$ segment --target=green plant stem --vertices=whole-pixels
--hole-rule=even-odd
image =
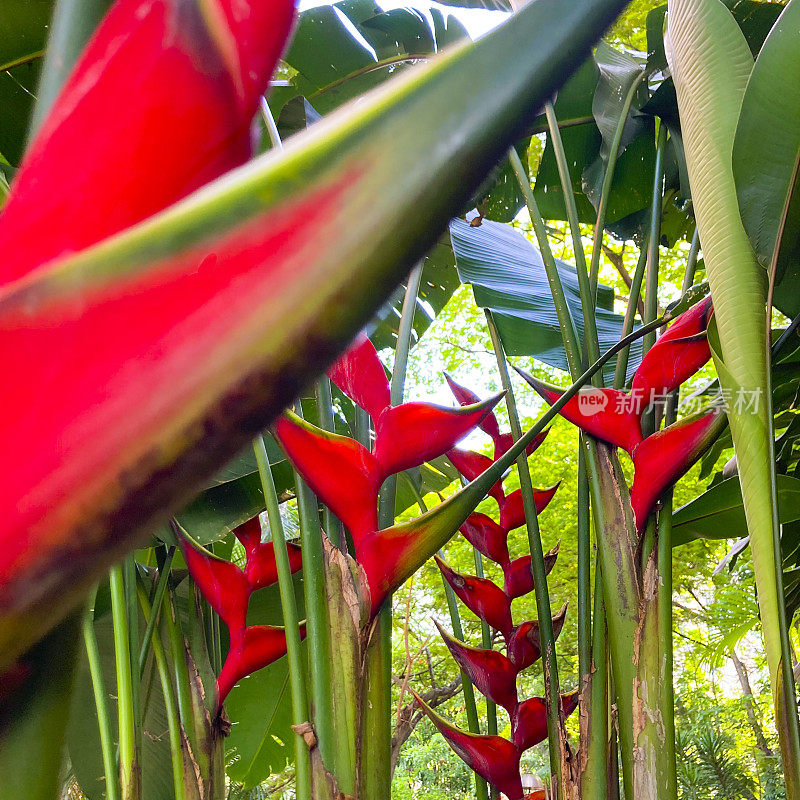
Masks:
[[[577,208],[572,182],[555,111],[552,103],[546,103],[545,110],[549,127],[548,132],[552,145],[558,168],[568,222],[570,229],[577,272],[584,322],[584,345],[589,363],[596,361],[600,355],[595,313],[594,294],[591,288],[579,223]],[[603,386],[602,373],[597,373],[593,378],[593,383],[598,386]]]
[[[517,460],[517,464],[531,558],[531,566],[534,583],[545,681],[545,688],[548,719],[548,736],[551,772],[556,789],[555,798],[561,798],[564,794],[562,783],[562,751],[565,745],[564,720],[561,708],[557,662],[551,610],[543,550],[527,456],[524,451]],[[487,309],[485,313],[503,387],[513,440],[518,441],[523,434],[507,367],[505,353],[491,312]]]
[[[159,572],[151,604],[152,612],[146,622],[146,628],[142,639],[138,656],[138,662],[139,676],[143,675],[151,638],[156,625],[159,619],[164,595],[166,590],[175,553],[175,546],[169,546],[163,565]]]
[[[121,800],[137,800],[140,792],[140,767],[137,761],[135,719],[133,699],[132,672],[124,573],[123,566],[118,564],[111,568],[109,575],[115,656],[118,712],[119,769],[121,793]]]
[[[648,322],[656,318],[658,309],[657,293],[658,285],[661,220],[663,209],[664,161],[664,151],[666,143],[667,126],[663,123],[659,125],[656,143],[656,157],[654,171],[652,198],[650,209],[645,297],[645,317],[644,322]],[[655,342],[655,331],[643,338],[643,351],[647,352]]]
[[[379,613],[375,633],[367,651],[367,683],[362,728],[362,756],[363,794],[375,800],[389,800],[391,788],[391,639],[392,613],[390,596]],[[409,275],[402,308],[390,388],[390,401],[393,406],[402,403],[417,298],[422,271],[422,263],[418,263]],[[385,481],[379,500],[379,524],[382,529],[392,526],[395,517],[396,476],[391,476]]]
[[[497,705],[487,697],[486,699],[487,733],[490,735],[497,735],[498,730]],[[485,620],[481,620],[481,633],[482,647],[487,650],[493,649],[491,629]],[[473,552],[476,576],[480,578],[485,577],[481,553],[477,549],[473,547]],[[494,795],[494,786],[491,793]]]
[[[589,484],[586,461],[585,446],[581,440],[579,448],[577,499],[578,554],[577,572],[578,653],[580,685],[590,679],[592,658],[591,613],[591,546]],[[584,434],[579,434],[582,440]]]
[[[103,677],[98,644],[94,628],[94,608],[96,593],[96,586],[91,592],[82,619],[82,631],[92,685],[96,709],[105,782],[106,800],[120,800],[119,778],[116,768],[116,756],[112,733],[112,726],[109,708],[108,696]]]
[[[333,411],[333,404],[330,379],[324,373],[316,383],[316,391],[317,410],[320,428],[327,431],[333,432],[335,429]],[[346,551],[346,542],[342,525],[328,506],[323,506],[323,528],[333,543],[341,550]]]
[[[139,580],[136,588],[139,602],[147,627],[144,645],[151,644],[161,684],[168,727],[174,791],[176,800],[187,797],[186,793],[180,720],[178,714],[175,693],[160,635],[151,623],[157,619],[157,610],[151,604],[143,583]]]
[[[130,554],[123,562],[123,567],[127,617],[128,621],[129,651],[131,658],[139,652],[139,614],[136,591],[138,569],[136,563],[134,554]],[[140,698],[140,683],[137,659],[135,672],[132,671],[131,691],[134,721],[135,744],[137,761],[141,760],[142,740],[142,708]],[[132,661],[132,670],[135,669]]]
[[[600,259],[602,251],[602,242],[608,205],[613,182],[616,164],[619,154],[620,145],[628,115],[635,95],[647,72],[643,70],[632,82],[626,95],[610,146],[608,160],[605,170],[597,211],[590,268],[590,285],[593,302],[596,306]]]
[[[169,639],[171,656],[177,700],[177,705],[181,723],[195,758],[199,758],[201,754],[201,749],[198,745],[198,740],[195,722],[194,709],[186,659],[186,649],[179,619],[173,591],[169,589],[167,593],[166,613],[163,614]]]
[[[683,287],[684,294],[694,283],[700,247],[699,228],[696,226],[691,240],[690,247],[687,259],[687,266],[684,278]]]
[[[477,712],[477,704],[473,685],[464,671],[460,670],[465,709],[469,731],[474,734],[481,734],[480,724]],[[461,642],[466,642],[456,596],[452,588],[443,575],[442,582],[447,603],[454,637]],[[488,800],[488,787],[486,781],[474,771],[475,788],[476,800]],[[407,473],[402,473],[414,495],[421,513],[425,514],[428,509],[423,497]],[[439,556],[445,558],[444,553],[440,549]]]
[[[633,331],[635,318],[645,274],[649,246],[645,245],[641,249],[632,280],[628,303],[623,321],[622,338],[626,337]],[[619,352],[617,359],[613,387],[620,390],[625,386],[630,349],[626,347]]]
[[[327,769],[332,769],[336,761],[336,734],[333,723],[331,668],[330,661],[330,626],[327,607],[327,592],[321,528],[316,497],[295,470],[296,493],[300,524],[303,561],[304,592],[307,618],[307,644],[311,678],[313,719],[321,757]],[[298,401],[295,410],[302,417],[302,409]]]
[[[278,498],[263,438],[258,435],[253,444],[263,491],[274,551],[286,637],[288,665],[292,698],[293,725],[300,725],[309,720],[308,703],[305,681],[305,669],[301,647],[297,607],[283,524],[281,518]],[[295,733],[295,768],[297,800],[311,800],[311,779],[309,750],[301,734]]]

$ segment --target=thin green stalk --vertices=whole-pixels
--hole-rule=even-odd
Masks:
[[[552,143],[561,182],[567,218],[570,229],[576,266],[584,320],[584,343],[589,363],[596,361],[600,354],[593,298],[580,229],[576,202],[572,182],[555,111],[552,103],[546,103],[545,110],[549,126],[548,135]],[[594,376],[593,383],[598,386],[603,386],[602,372]]]
[[[591,635],[591,550],[589,484],[584,446],[580,444],[579,450],[577,498],[578,556],[577,570],[578,642],[579,673],[581,685],[590,677],[592,640]]]
[[[623,321],[622,338],[628,336],[633,330],[636,313],[646,269],[649,246],[643,246],[640,250],[639,258],[632,279],[628,304]],[[630,349],[626,347],[618,355],[616,365],[613,387],[619,390],[625,386]]]
[[[375,800],[389,800],[391,780],[391,722],[390,718],[391,696],[391,635],[392,619],[391,598],[388,598],[378,615],[376,631],[367,653],[367,692],[362,725],[362,741],[366,747],[362,755],[363,793]],[[403,302],[390,389],[390,403],[396,405],[402,403],[413,324],[423,263],[418,263],[409,275]],[[379,524],[382,529],[392,526],[395,517],[396,476],[390,476],[386,481],[380,495],[379,506]]]
[[[605,171],[597,211],[590,268],[590,284],[593,301],[596,305],[600,258],[602,251],[602,241],[607,211],[621,140],[629,112],[635,95],[646,74],[644,69],[633,81],[625,98],[610,146],[608,161]]]
[[[327,605],[327,593],[321,529],[319,519],[317,498],[295,470],[296,493],[303,553],[304,592],[307,618],[307,642],[311,679],[313,718],[320,754],[325,765],[330,770],[336,761],[336,734],[333,723],[329,625]],[[298,401],[294,410],[302,417],[302,409]]]
[[[179,721],[174,688],[171,680],[167,661],[160,636],[151,623],[158,618],[157,610],[151,604],[144,586],[140,579],[137,583],[138,600],[147,626],[147,634],[144,641],[145,646],[151,644],[161,684],[168,728],[175,800],[186,797],[186,793],[180,719]]]
[[[94,608],[96,593],[96,586],[91,592],[82,619],[82,630],[96,708],[106,791],[106,800],[120,800],[119,778],[116,768],[116,755],[113,739],[108,697],[103,677],[98,644],[94,628]]]
[[[317,381],[315,390],[319,423],[320,428],[327,431],[333,432],[335,428],[333,412],[333,404],[330,379],[324,373]],[[342,525],[328,506],[323,506],[323,528],[333,543],[341,550],[346,551],[346,542]]]
[[[309,719],[305,679],[305,669],[301,648],[297,607],[285,536],[276,489],[263,438],[258,435],[253,444],[263,491],[273,544],[286,637],[287,655],[292,701],[292,716],[294,725],[300,725]],[[294,735],[295,745],[296,800],[311,800],[311,779],[309,750],[301,734]]]
[[[550,765],[557,798],[563,797],[562,774],[565,740],[560,699],[558,671],[550,602],[545,567],[544,556],[527,456],[524,452],[516,459],[524,508],[535,593],[545,679]],[[503,386],[513,441],[517,441],[523,436],[506,362],[504,350],[491,311],[486,309],[486,318]]]
[[[666,141],[667,127],[662,122],[659,126],[656,143],[656,155],[650,212],[645,297],[645,317],[644,322],[648,322],[656,318],[658,311],[657,291],[658,287],[660,234],[663,209],[664,161],[664,152]],[[647,352],[655,342],[655,331],[643,338],[643,351]]]
[[[139,614],[136,593],[137,574],[138,570],[134,554],[130,554],[123,562],[123,569],[128,622],[129,650],[131,657],[139,652]],[[135,744],[137,761],[141,759],[143,718],[140,697],[140,682],[138,678],[139,674],[138,669],[132,676],[131,687],[132,701],[135,725]],[[138,660],[135,665],[138,667]]]
[[[480,724],[477,712],[477,704],[473,685],[462,668],[460,671],[468,728],[472,734],[481,734]],[[466,642],[456,596],[452,588],[443,575],[442,581],[449,612],[454,637],[461,642]],[[488,787],[486,781],[476,773],[474,773],[476,800],[488,800]],[[415,496],[417,503],[422,514],[426,513],[428,509],[421,494],[406,472],[404,477]],[[444,559],[444,553],[440,549],[439,556]]]
[[[184,637],[181,628],[173,592],[170,588],[167,593],[167,602],[166,611],[163,615],[166,625],[170,646],[175,685],[177,689],[177,705],[182,725],[195,758],[199,758],[201,754],[201,749],[198,745],[197,732],[195,723],[194,706],[186,661]]]
[[[699,228],[696,226],[691,240],[683,286],[683,294],[693,285],[695,277],[700,246]]]
[[[111,568],[109,575],[115,655],[118,713],[119,772],[120,776],[121,800],[138,800],[140,792],[140,768],[136,756],[136,738],[131,656],[124,574],[123,566],[118,564]]]
[[[487,728],[487,733],[491,735],[497,735],[498,730],[497,705],[487,697],[486,702]],[[485,620],[481,620],[481,629],[482,647],[487,650],[493,649],[492,636],[490,628],[488,624]],[[476,577],[485,578],[482,555],[477,549],[473,547],[473,551]],[[494,795],[494,786],[492,792]]]
[[[166,590],[175,553],[175,546],[170,546],[163,565],[159,572],[151,604],[153,612],[147,621],[138,656],[138,663],[139,675],[142,676],[153,631],[159,619],[163,598]]]

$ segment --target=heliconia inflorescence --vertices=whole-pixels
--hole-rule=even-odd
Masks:
[[[460,529],[465,538],[482,554],[499,565],[504,577],[503,589],[487,578],[459,574],[437,556],[436,561],[444,577],[459,599],[477,616],[502,635],[507,652],[473,647],[456,639],[435,623],[450,652],[466,676],[481,693],[508,712],[511,724],[511,740],[499,736],[468,733],[455,728],[416,695],[419,704],[452,748],[472,770],[512,800],[535,800],[543,795],[538,792],[525,796],[520,777],[520,760],[523,752],[547,738],[547,713],[544,698],[534,697],[520,701],[517,686],[517,676],[541,657],[538,621],[528,621],[514,625],[511,608],[513,600],[534,591],[530,554],[512,559],[509,553],[508,538],[511,531],[525,523],[520,492],[505,496],[501,481],[492,488],[491,496],[498,502],[500,523],[483,513],[472,513]],[[511,434],[501,434],[496,418],[490,413],[480,426],[494,441],[494,459],[472,452],[453,450],[447,454],[465,477],[470,479],[506,452],[511,443]],[[448,382],[457,400],[462,403],[475,403],[477,396],[448,377]],[[557,489],[557,485],[548,490],[534,492],[537,513],[544,509]],[[562,712],[567,716],[577,707],[578,695],[576,691],[562,696]],[[552,620],[556,638],[562,630],[566,614],[566,605]],[[557,560],[558,547],[545,555],[545,570],[548,575]],[[531,454],[544,439],[545,431],[527,450]]]
[[[332,382],[346,395],[370,415],[374,430],[372,446],[367,448],[352,438],[324,431],[288,411],[275,425],[276,436],[297,470],[321,500],[341,521],[352,536],[355,558],[364,571],[369,589],[370,614],[374,614],[386,598],[432,554],[429,517],[379,531],[378,516],[378,497],[382,484],[388,476],[419,465],[451,450],[455,444],[489,416],[500,395],[462,407],[448,408],[421,402],[409,402],[392,407],[390,403],[390,388],[386,373],[370,340],[363,334],[328,372]]]
[[[219,709],[233,686],[244,677],[272,663],[286,653],[286,636],[283,628],[269,625],[246,625],[248,602],[253,592],[278,582],[273,543],[269,542],[262,543],[260,522],[257,516],[235,529],[234,533],[244,547],[246,554],[245,569],[198,549],[184,538],[180,543],[190,574],[203,596],[229,630],[230,646],[217,683],[217,701]],[[293,543],[287,543],[291,571],[296,572],[302,565],[301,547]],[[305,625],[301,625],[301,636],[305,635]]]
[[[720,409],[716,409],[681,420],[644,438],[641,429],[641,415],[654,402],[666,400],[666,396],[698,371],[711,357],[706,331],[713,310],[711,298],[707,297],[679,316],[646,354],[633,376],[630,393],[588,386],[565,403],[559,413],[589,435],[625,450],[631,455],[634,466],[634,479],[631,488],[631,501],[637,528],[641,532],[662,494],[694,464],[710,443],[710,433],[718,422]],[[518,369],[527,382],[551,405],[559,399],[563,392]]]

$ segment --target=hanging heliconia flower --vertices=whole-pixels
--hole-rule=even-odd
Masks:
[[[364,571],[369,593],[370,614],[375,614],[386,598],[439,548],[430,545],[440,534],[442,523],[434,511],[408,523],[381,530],[378,523],[378,497],[381,486],[388,476],[422,464],[449,451],[476,426],[482,424],[501,395],[463,407],[447,408],[421,402],[409,402],[392,407],[390,403],[390,387],[385,370],[371,341],[363,334],[328,372],[331,380],[341,391],[370,415],[374,429],[374,439],[369,449],[352,438],[324,431],[288,411],[275,425],[276,436],[300,475],[350,532],[353,542],[355,559]]]
[[[719,425],[721,410],[717,408],[673,424],[644,438],[641,431],[640,415],[655,401],[662,400],[700,369],[711,357],[706,331],[713,309],[710,296],[679,316],[646,354],[633,377],[631,393],[588,387],[567,401],[559,413],[589,435],[624,449],[631,455],[634,466],[634,479],[631,488],[631,501],[637,528],[640,532],[664,491],[686,473],[712,442],[714,429]],[[551,406],[562,396],[563,390],[547,385],[522,370],[516,370]]]
[[[249,598],[257,590],[277,583],[277,570],[272,542],[262,544],[260,520],[256,517],[233,530],[246,552],[245,570],[198,548],[184,538],[180,543],[190,574],[203,596],[229,630],[230,646],[217,683],[217,703],[220,708],[233,686],[244,677],[272,663],[286,653],[286,637],[284,628],[268,625],[246,625]],[[301,548],[293,543],[287,543],[290,568],[294,574],[302,565]],[[305,636],[305,624],[300,629],[301,636]]]
[[[547,738],[547,714],[544,699],[535,697],[519,701],[517,679],[520,673],[534,664],[541,656],[538,621],[526,621],[515,626],[512,617],[512,601],[535,590],[530,555],[512,559],[509,553],[508,538],[511,531],[526,523],[520,490],[506,496],[500,479],[492,488],[491,495],[499,504],[500,523],[483,513],[473,512],[460,528],[463,535],[479,552],[500,566],[504,577],[503,589],[487,578],[458,573],[437,556],[435,560],[443,576],[460,600],[478,617],[503,636],[507,652],[473,647],[454,638],[435,622],[452,656],[473,685],[485,696],[508,712],[511,723],[511,741],[499,736],[473,734],[458,730],[415,695],[419,704],[454,750],[470,768],[511,800],[534,800],[542,795],[539,791],[525,797],[520,775],[520,760],[523,752]],[[447,455],[466,478],[472,480],[506,452],[512,443],[511,434],[501,434],[495,417],[491,413],[480,426],[494,441],[494,459],[472,452],[452,449]],[[457,384],[448,375],[447,380],[457,400],[462,403],[475,403],[479,398],[470,390]],[[558,488],[557,484],[549,489],[534,491],[537,514],[545,508]],[[577,705],[579,695],[577,691],[561,697],[564,715],[569,715]],[[552,620],[555,638],[561,633],[566,615],[566,605]],[[545,573],[550,574],[559,552],[557,547],[545,555]],[[526,451],[531,454],[544,440],[545,430]]]

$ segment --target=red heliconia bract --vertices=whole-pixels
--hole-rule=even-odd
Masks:
[[[420,706],[459,757],[475,772],[507,796],[508,800],[522,800],[523,792],[519,770],[520,752],[517,747],[508,740],[498,736],[472,734],[458,730],[432,709],[415,693],[413,694]]]
[[[366,335],[362,333],[356,339],[354,343],[335,363],[328,372],[330,379],[341,391],[362,408],[375,420],[390,404],[390,387],[385,370],[377,355],[375,347]]]
[[[502,395],[497,395],[473,405],[456,408],[447,408],[421,402],[409,402],[384,410],[375,423],[375,439],[373,453],[379,465],[383,478],[428,461],[445,453],[482,421],[497,403]]]
[[[642,438],[640,419],[640,410],[626,393],[612,389],[602,389],[594,387],[583,387],[576,396],[571,397],[559,411],[562,416],[593,437],[623,448],[630,454]],[[564,392],[560,389],[545,384],[522,370],[518,369],[519,374],[552,406]]]
[[[541,655],[541,648],[538,621],[526,621],[516,626],[508,640],[507,651],[509,660],[514,664],[518,671],[522,671],[536,662]],[[557,639],[564,626],[567,604],[552,618],[552,622],[554,638]]]
[[[457,402],[462,406],[472,405],[480,401],[478,395],[471,390],[459,384],[455,381],[445,372],[445,378]],[[495,441],[500,436],[499,425],[496,417],[493,413],[486,416],[479,427]]]
[[[480,453],[453,448],[446,453],[448,457],[460,474],[470,481],[474,480],[493,463],[492,459]],[[492,497],[501,505],[505,497],[502,486],[502,478],[489,489],[488,495]]]
[[[500,526],[509,532],[526,524],[524,507],[521,490],[517,490],[507,495],[501,506],[500,515]],[[543,512],[554,496],[561,482],[559,482],[548,488],[534,490],[534,503],[537,515]]]
[[[504,577],[504,591],[511,601],[534,591],[534,585],[531,564],[531,555],[526,555],[513,560],[507,565],[503,567]],[[557,548],[544,555],[545,574],[549,574],[556,561],[558,550]]]
[[[664,491],[688,470],[702,453],[708,442],[708,433],[719,421],[720,410],[714,410],[701,415],[686,418],[649,436],[633,452],[634,478],[630,493],[637,529],[643,528],[651,511]]]
[[[472,647],[459,641],[446,632],[439,623],[434,620],[438,630],[454,659],[464,671],[469,679],[482,694],[512,713],[517,704],[516,678],[519,670],[506,656],[497,651]]]
[[[544,698],[538,697],[533,697],[520,703],[512,719],[512,742],[519,749],[520,753],[541,742],[547,737],[547,712]],[[561,696],[561,705],[565,717],[570,715],[577,706],[579,698],[578,690]]]
[[[273,543],[261,543],[260,523],[257,517],[238,527],[234,532],[245,548],[247,556],[244,572],[235,565],[196,548],[184,538],[180,543],[190,574],[205,598],[229,629],[229,649],[217,682],[217,704],[219,709],[233,686],[242,678],[282,657],[286,652],[285,629],[269,625],[247,626],[246,622],[249,599],[252,593],[278,581]],[[290,544],[290,566],[293,572],[300,567],[302,562],[300,549]],[[300,629],[301,636],[305,636],[305,624]]]
[[[507,542],[508,532],[486,515],[478,512],[473,512],[459,529],[463,536],[481,553],[502,566],[508,565],[510,559]]]
[[[275,423],[276,436],[292,462],[312,489],[355,537],[376,531],[378,527],[377,499],[381,481],[375,457],[358,442],[351,438],[324,431],[288,412]]]
[[[708,322],[713,311],[712,298],[708,296],[677,318],[644,356],[632,379],[631,395],[648,403],[653,399],[665,400],[667,394],[677,388],[686,380],[697,372],[710,358],[710,348],[706,333]]]
[[[0,283],[9,283],[54,258],[79,251],[144,219],[250,158],[251,152],[250,124],[289,34],[294,14],[293,0],[117,0],[92,37],[25,156],[0,217]]]
[[[182,540],[182,551],[192,578],[211,607],[231,630],[239,630],[245,627],[248,603],[251,592],[246,576],[236,565],[196,549],[191,545]]]
[[[286,637],[284,628],[263,625],[246,627],[237,640],[231,633],[231,644],[224,664],[217,681],[218,703],[220,707],[227,696],[238,681],[256,671],[267,666],[283,656],[286,652]],[[305,636],[305,624],[300,629],[301,636]]]
[[[510,603],[504,592],[491,581],[487,579],[458,573],[436,555],[435,560],[445,578],[461,601],[478,617],[507,637],[510,633],[512,626],[510,608]]]

